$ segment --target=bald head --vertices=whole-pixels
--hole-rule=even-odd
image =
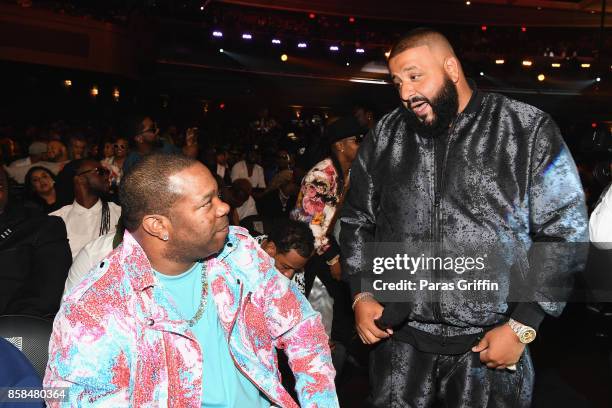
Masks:
[[[433,55],[435,55],[442,62],[450,57],[457,58],[453,48],[445,36],[438,32],[427,28],[418,28],[411,31],[398,40],[393,46],[390,52],[389,59],[391,59],[404,51],[408,49],[425,46],[429,48]]]

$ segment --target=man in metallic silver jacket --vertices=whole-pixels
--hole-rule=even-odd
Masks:
[[[588,241],[584,196],[573,160],[553,119],[540,110],[497,94],[480,92],[466,80],[460,63],[447,39],[436,31],[418,28],[399,40],[390,51],[389,70],[403,104],[381,119],[362,145],[351,169],[351,187],[341,215],[341,244],[344,276],[351,284],[357,330],[363,342],[376,345],[371,355],[370,374],[371,392],[369,404],[374,407],[428,407],[440,404],[459,407],[530,406],[533,385],[533,368],[526,344],[533,340],[546,313],[557,317],[562,311],[573,273],[583,265],[583,255],[564,245]],[[460,254],[466,248],[487,251],[498,261],[485,270],[491,280],[499,283],[500,289],[491,291],[477,285],[475,290],[433,290],[428,286],[415,288],[403,302],[391,302],[385,293],[371,289],[372,246],[376,243],[380,249],[387,243],[400,243],[406,248],[434,247],[432,254]],[[443,282],[457,284],[456,277],[449,277],[439,265],[404,274],[409,279],[417,276],[433,285]]]

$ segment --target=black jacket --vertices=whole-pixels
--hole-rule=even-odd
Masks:
[[[582,188],[573,160],[556,125],[548,115],[533,107],[497,94],[474,91],[468,105],[452,124],[447,135],[435,138],[421,136],[408,127],[403,106],[384,116],[365,139],[351,168],[351,186],[341,214],[341,246],[345,278],[349,280],[353,295],[361,291],[362,280],[373,269],[367,255],[368,243],[394,242],[417,246],[432,242],[446,250],[459,247],[482,248],[498,247],[507,263],[496,268],[494,275],[503,279],[516,267],[523,278],[529,276],[528,260],[533,243],[539,241],[588,242],[587,215]],[[537,328],[546,313],[559,315],[564,305],[556,298],[548,302],[509,303],[506,289],[497,294],[485,294],[481,291],[418,291],[409,303],[388,303],[383,316],[395,326],[409,326],[437,336],[457,336],[477,333],[511,318]],[[542,278],[540,287],[521,287],[525,299],[546,297],[546,285],[572,275],[584,260],[574,259],[555,264],[555,270]],[[441,281],[440,274],[434,269],[416,273],[432,282]]]
[[[8,208],[0,217],[0,314],[24,314],[40,316],[54,315],[58,310],[68,272],[72,262],[71,252],[68,243],[66,230],[63,220],[59,217],[43,215],[35,215],[24,208]]]

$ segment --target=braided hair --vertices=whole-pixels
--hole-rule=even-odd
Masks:
[[[100,227],[99,232],[99,236],[101,236],[107,234],[110,230],[110,211],[109,206],[107,201],[101,198],[102,204],[102,213]]]

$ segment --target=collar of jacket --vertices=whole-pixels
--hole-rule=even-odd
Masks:
[[[197,341],[187,322],[179,313],[175,305],[171,303],[161,289],[154,274],[150,263],[143,249],[129,232],[125,231],[120,261],[129,277],[133,289],[142,301],[142,323],[152,329],[166,331],[181,335]],[[219,255],[206,259],[207,267],[210,274],[210,282],[217,281],[220,276],[223,289],[230,286],[240,287],[240,281],[229,274],[229,266],[225,264],[224,259],[238,247],[238,238],[230,230],[225,246]],[[217,305],[213,303],[209,303],[208,307],[224,308],[225,316],[230,316],[233,321],[239,307],[240,299],[236,300],[232,297],[225,305]],[[210,290],[214,290],[215,285],[211,285]]]
[[[465,108],[462,112],[462,114],[469,115],[474,114],[479,112],[482,102],[483,97],[482,93],[478,90],[477,86],[474,80],[468,78],[467,80],[468,84],[472,90],[472,94],[468,103]]]

